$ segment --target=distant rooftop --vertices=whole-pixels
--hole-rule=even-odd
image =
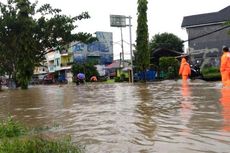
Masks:
[[[189,27],[202,25],[209,24],[214,24],[221,23],[227,21],[229,21],[230,19],[230,4],[229,6],[217,12],[202,14],[189,16],[185,16],[183,19],[183,21],[181,27]]]

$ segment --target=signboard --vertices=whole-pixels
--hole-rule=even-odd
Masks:
[[[120,15],[110,15],[110,26],[113,27],[126,27],[126,16]]]

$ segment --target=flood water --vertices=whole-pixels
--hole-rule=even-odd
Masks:
[[[194,153],[198,152],[213,153],[230,153],[230,89],[222,88],[221,82],[207,82],[200,80],[195,80],[185,84],[180,81],[166,81],[143,84],[116,83],[114,84],[92,83],[76,86],[72,84],[60,86],[56,85],[42,86],[32,86],[27,90],[5,90],[0,93],[0,119],[6,118],[8,114],[13,115],[15,119],[25,124],[30,127],[59,126],[54,129],[58,133],[62,133],[71,135],[73,142],[85,146],[86,153],[185,153]]]

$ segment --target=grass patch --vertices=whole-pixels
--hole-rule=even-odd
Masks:
[[[44,138],[38,137],[21,137],[19,138],[14,138],[8,139],[10,138],[4,138],[0,143],[0,153],[81,153],[82,151],[76,146],[71,143],[70,140],[48,140]]]
[[[116,81],[113,79],[109,79],[105,82],[108,83],[114,83]]]
[[[70,137],[66,138],[58,139],[51,138],[47,136],[42,135],[38,133],[34,133],[34,130],[29,131],[29,130],[20,124],[20,123],[13,120],[12,117],[8,117],[8,119],[0,123],[0,153],[81,153],[84,151],[78,146],[73,144],[71,141]]]
[[[28,129],[27,129],[22,125],[18,122],[14,121],[12,117],[8,117],[7,120],[1,122],[0,127],[0,138],[2,138],[9,137],[7,138],[13,137],[17,137],[23,135],[25,135],[28,131]]]

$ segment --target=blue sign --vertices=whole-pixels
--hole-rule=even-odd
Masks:
[[[73,53],[74,52],[84,51],[84,44],[82,43],[78,43],[72,46]]]

